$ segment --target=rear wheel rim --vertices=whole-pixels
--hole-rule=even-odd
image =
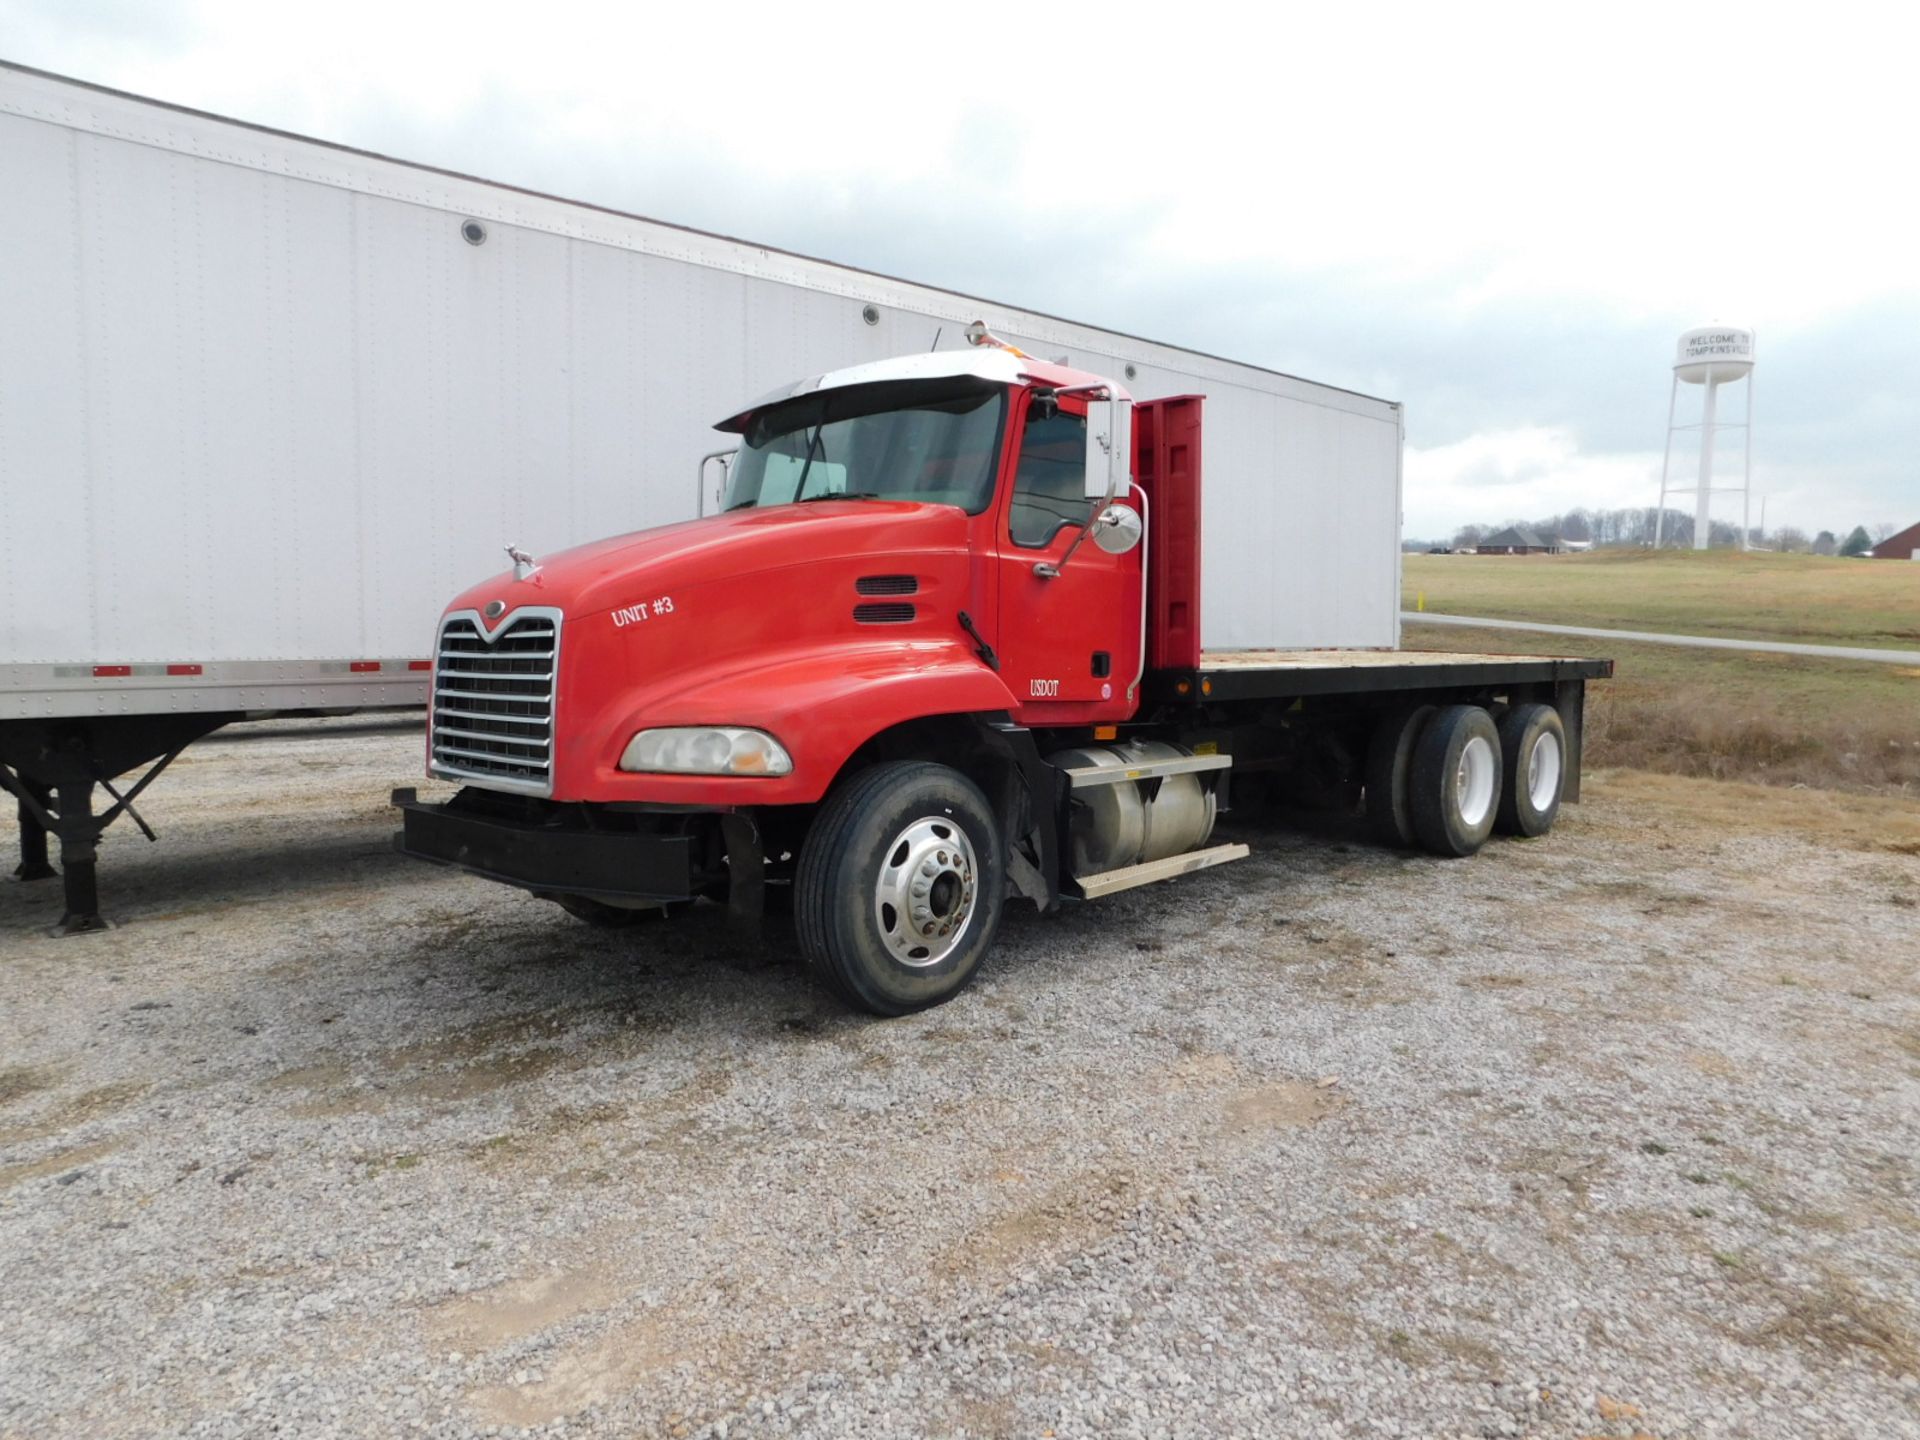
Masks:
[[[911,822],[896,835],[884,852],[875,884],[873,906],[880,933],[891,957],[902,965],[918,969],[930,967],[948,958],[962,943],[977,909],[977,866],[974,849],[964,830],[949,816],[927,816]]]
[[[1558,738],[1550,731],[1544,731],[1538,736],[1527,761],[1526,782],[1530,803],[1536,812],[1543,813],[1550,808],[1558,797],[1563,767],[1562,747]]]
[[[1484,736],[1473,735],[1462,748],[1456,771],[1457,806],[1460,819],[1468,829],[1477,828],[1486,821],[1494,806],[1498,768],[1498,760],[1493,745]]]

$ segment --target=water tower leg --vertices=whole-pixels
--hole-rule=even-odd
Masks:
[[[1710,539],[1710,503],[1716,408],[1717,382],[1710,379],[1706,383],[1702,430],[1701,452],[1696,503],[1693,549],[1707,550]]]
[[[1665,503],[1668,493],[1668,486],[1673,437],[1673,424],[1676,410],[1679,379],[1676,374],[1670,385],[1669,423],[1664,451],[1659,500],[1656,512],[1656,527],[1653,548],[1660,549],[1663,539]]]
[[[1746,412],[1743,430],[1743,505],[1750,504],[1753,425],[1754,371],[1749,369],[1746,376]],[[1762,518],[1763,544],[1765,530],[1764,521],[1765,509],[1763,501]]]

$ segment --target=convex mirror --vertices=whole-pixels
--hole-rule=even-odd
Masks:
[[[1144,525],[1139,513],[1128,505],[1117,503],[1108,507],[1095,521],[1092,534],[1096,545],[1104,552],[1117,555],[1127,553],[1139,545],[1143,537]]]

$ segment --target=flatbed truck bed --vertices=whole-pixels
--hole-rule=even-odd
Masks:
[[[1612,660],[1526,655],[1404,650],[1235,650],[1203,651],[1198,666],[1158,670],[1151,674],[1148,693],[1164,703],[1262,699],[1475,687],[1496,684],[1547,684],[1608,678],[1614,673]]]
[[[1236,721],[1279,705],[1309,722],[1346,712],[1373,721],[1382,714],[1419,705],[1485,704],[1497,697],[1509,703],[1535,701],[1552,705],[1564,725],[1567,756],[1563,798],[1576,804],[1579,799],[1586,681],[1612,677],[1615,663],[1609,659],[1392,649],[1226,649],[1201,651],[1198,665],[1150,671],[1145,692],[1151,709],[1179,724],[1199,708]]]

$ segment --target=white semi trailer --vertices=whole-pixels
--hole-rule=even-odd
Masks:
[[[930,347],[957,348],[974,319],[1040,358],[1123,378],[1139,399],[1205,392],[1209,453],[1203,608],[1207,649],[1389,649],[1397,645],[1401,411],[1395,403],[1087,325],[209,115],[15,66],[0,66],[0,644],[0,782],[20,804],[23,879],[50,877],[46,833],[61,840],[69,932],[99,925],[94,843],[141,791],[187,743],[241,717],[425,705],[440,605],[514,543],[538,555],[599,536],[689,518],[710,504],[725,465],[712,424],[779,382]]]

